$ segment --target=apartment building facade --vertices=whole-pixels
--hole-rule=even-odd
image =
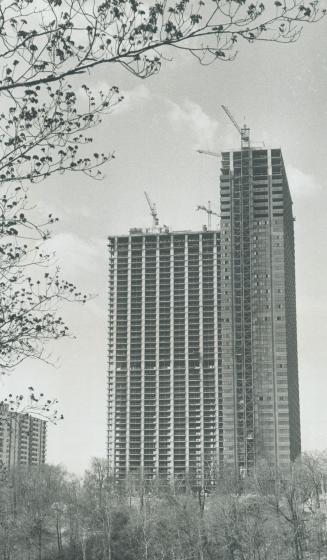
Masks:
[[[224,463],[241,472],[250,470],[261,457],[282,470],[301,453],[297,350],[294,239],[292,202],[281,151],[277,149],[255,149],[245,148],[240,151],[222,153],[220,188],[221,216],[222,324],[222,375],[224,422]]]
[[[277,469],[286,469],[301,452],[296,322],[294,238],[292,203],[281,151],[277,149],[256,149],[245,146],[242,150],[222,153],[220,184],[220,231],[179,232],[131,230],[129,235],[109,238],[109,363],[108,386],[108,457],[111,470],[117,478],[123,478],[133,471],[148,477],[188,477],[203,484],[213,484],[216,475],[224,469],[236,471],[241,475],[252,470],[260,459],[265,459]]]
[[[123,478],[132,472],[138,472],[145,476],[180,477],[190,476],[194,480],[209,474],[222,457],[221,394],[221,364],[219,351],[220,311],[220,232],[201,232],[145,233],[134,229],[130,236],[109,237],[109,303],[108,452],[110,468],[118,478]]]
[[[11,468],[17,465],[37,465],[44,464],[46,459],[46,421],[35,417],[29,414],[23,414],[10,410],[9,405],[3,402],[0,406],[0,465],[7,468]]]

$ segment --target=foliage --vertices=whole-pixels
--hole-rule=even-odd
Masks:
[[[58,410],[58,400],[54,398],[48,398],[41,392],[37,393],[31,385],[27,390],[27,394],[18,394],[14,395],[10,393],[7,397],[0,401],[0,427],[5,421],[10,427],[12,417],[23,419],[25,414],[30,414],[34,417],[56,424],[59,420],[63,420],[64,416]]]
[[[114,157],[112,153],[92,152],[90,130],[99,125],[102,119],[121,99],[117,87],[112,87],[106,92],[99,91],[94,95],[87,85],[83,85],[75,91],[69,83],[59,79],[53,86],[45,85],[25,88],[16,95],[2,91],[2,110],[0,116],[0,373],[12,372],[25,358],[36,358],[49,361],[49,356],[45,351],[45,343],[69,335],[68,327],[58,312],[61,304],[68,301],[85,302],[87,297],[79,292],[73,283],[61,278],[59,269],[54,265],[53,256],[46,250],[46,242],[50,237],[50,229],[58,219],[51,214],[44,220],[39,219],[36,211],[31,205],[26,185],[41,181],[55,174],[69,172],[81,172],[95,179],[102,179],[101,166]],[[5,41],[11,40],[2,26],[4,16],[12,10],[31,9],[28,2],[11,2],[0,6],[0,25]],[[15,52],[7,53],[2,61],[5,74],[9,77],[8,62]],[[24,33],[16,31],[20,42]],[[18,65],[12,59],[13,69]]]
[[[106,95],[100,91],[95,97],[87,86],[83,86],[78,96],[69,84],[60,83],[56,89],[36,87],[25,91],[21,97],[13,99],[5,112],[0,114],[0,369],[2,373],[11,371],[26,358],[48,359],[45,349],[45,342],[67,336],[68,329],[58,311],[60,304],[65,301],[86,302],[86,296],[80,293],[73,283],[61,278],[59,269],[54,265],[52,255],[46,251],[46,241],[51,237],[50,229],[58,219],[51,214],[44,220],[38,219],[37,214],[29,201],[28,191],[24,184],[38,182],[56,173],[73,172],[82,172],[93,178],[101,178],[101,166],[114,156],[106,153],[90,153],[89,145],[92,140],[88,131],[101,123],[101,116],[120,100],[117,88],[112,88]],[[85,108],[80,111],[81,103]]]
[[[43,246],[50,235],[49,226],[57,220],[50,214],[45,222],[39,223],[31,216],[33,209],[29,207],[26,190],[17,186],[6,188],[0,197],[0,371],[4,373],[12,370],[26,358],[36,357],[47,361],[44,345],[47,341],[67,336],[68,329],[58,311],[58,303],[65,301],[86,301],[86,296],[78,292],[74,284],[60,278],[58,268],[51,269],[52,257]]]
[[[1,3],[0,16],[0,58],[3,62],[0,91],[13,91],[22,86],[29,87],[44,83],[49,84],[76,74],[80,75],[100,65],[118,64],[139,77],[145,78],[159,71],[166,50],[174,48],[189,52],[205,64],[217,60],[229,60],[234,58],[239,41],[244,40],[248,42],[263,41],[293,42],[297,39],[304,23],[317,21],[325,14],[317,0],[312,1],[290,0],[269,2],[242,0],[221,0],[193,2],[189,0],[158,0],[147,3],[137,0],[92,0],[85,2],[78,0],[5,0]]]
[[[56,88],[38,86],[24,90],[23,94],[19,97],[8,99],[7,111],[0,114],[0,184],[19,183],[23,181],[38,182],[58,172],[79,171],[96,178],[100,176],[100,167],[114,156],[107,154],[91,153],[89,144],[93,141],[87,132],[101,123],[101,116],[111,109],[120,99],[117,88],[113,87],[106,94],[101,91],[95,96],[86,84],[76,93],[70,84],[60,82]]]
[[[45,349],[45,342],[67,336],[68,329],[58,311],[60,304],[65,301],[86,302],[86,296],[80,293],[73,283],[61,278],[59,269],[54,265],[52,255],[46,251],[46,242],[51,236],[50,229],[58,219],[51,214],[44,220],[38,219],[36,211],[31,205],[25,183],[39,182],[56,173],[73,172],[82,172],[95,179],[101,178],[101,166],[112,158],[113,154],[91,153],[89,130],[100,124],[102,116],[121,100],[117,88],[113,87],[105,94],[101,91],[95,96],[86,84],[76,93],[69,84],[59,82],[54,90],[49,86],[29,88],[16,98],[10,98],[0,117],[0,369],[3,373],[12,370],[26,358],[48,359]]]
[[[91,560],[276,560],[324,559],[327,551],[326,510],[325,488],[321,486],[317,503],[316,482],[325,483],[327,463],[325,454],[304,456],[301,462],[294,464],[289,472],[280,473],[276,480],[267,465],[262,464],[254,474],[242,480],[237,493],[230,488],[230,480],[221,479],[215,491],[206,497],[204,511],[199,505],[197,494],[187,488],[177,492],[175,487],[161,481],[143,481],[138,477],[117,483],[110,475],[105,461],[95,459],[82,480],[72,477],[60,467],[44,466],[37,468],[20,467],[10,473],[10,478],[0,482],[0,560],[48,560],[52,559]]]

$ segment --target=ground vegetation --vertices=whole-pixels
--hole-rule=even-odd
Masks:
[[[205,494],[204,504],[198,500],[198,489],[180,480],[170,484],[162,480],[144,481],[136,472],[119,483],[115,482],[103,460],[95,459],[82,479],[69,475],[63,468],[47,465],[37,468],[19,467],[7,474],[0,482],[0,560],[11,560],[218,560],[321,560],[327,557],[326,493],[327,473],[326,453],[305,455],[287,472],[277,474],[263,461],[251,475],[240,480],[230,475],[221,477],[218,484]]]

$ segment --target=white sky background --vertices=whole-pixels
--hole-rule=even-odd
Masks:
[[[4,397],[10,392],[24,392],[30,384],[51,398],[58,397],[65,420],[55,427],[50,427],[48,438],[48,462],[65,464],[69,470],[81,474],[93,456],[106,456],[106,320],[107,266],[106,239],[109,234],[124,234],[132,227],[151,227],[152,221],[143,192],[147,190],[158,209],[160,221],[174,229],[200,229],[207,216],[194,210],[197,204],[218,203],[219,159],[195,153],[198,148],[215,151],[239,148],[240,138],[220,106],[225,103],[242,126],[245,117],[254,141],[264,141],[267,146],[282,148],[294,203],[296,243],[298,338],[302,436],[303,450],[327,449],[327,378],[326,374],[327,260],[326,232],[327,226],[326,130],[327,124],[327,20],[319,24],[305,28],[301,39],[294,45],[260,44],[252,45],[242,44],[236,61],[201,67],[193,58],[181,57],[164,64],[160,74],[145,81],[138,80],[119,67],[104,67],[92,77],[93,88],[118,84],[125,94],[124,104],[95,131],[94,150],[114,150],[117,158],[106,166],[104,182],[97,182],[76,174],[59,176],[32,188],[32,196],[44,213],[52,212],[60,218],[50,245],[55,249],[64,277],[77,283],[79,289],[99,295],[85,306],[70,305],[62,312],[77,339],[58,342],[51,350],[54,360],[59,359],[55,368],[31,361],[25,363],[9,378],[1,378],[0,392]]]

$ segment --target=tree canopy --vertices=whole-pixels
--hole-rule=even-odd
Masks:
[[[139,479],[138,484],[131,485],[128,479],[119,483],[111,477],[105,461],[95,459],[82,480],[67,474],[62,468],[48,465],[36,468],[20,467],[8,473],[0,483],[0,560],[48,560],[52,559],[87,560],[274,560],[321,560],[326,557],[327,547],[326,514],[326,453],[305,456],[286,472],[276,474],[267,464],[261,464],[255,472],[240,481],[237,489],[229,486],[229,480],[221,476],[219,485],[206,496],[204,509],[199,505],[196,492],[179,481],[175,484],[160,480],[146,481]]]
[[[293,42],[298,38],[304,24],[318,21],[325,13],[318,1],[286,0],[269,2],[245,0],[159,0],[148,2],[137,0],[89,0],[85,2],[78,0],[3,0],[0,9],[0,58],[2,65],[0,91],[13,91],[23,87],[32,87],[44,83],[49,84],[76,75],[84,74],[99,65],[118,64],[139,77],[146,78],[159,71],[163,59],[173,48],[186,51],[197,58],[202,64],[233,59],[242,40],[252,43],[258,41]]]

